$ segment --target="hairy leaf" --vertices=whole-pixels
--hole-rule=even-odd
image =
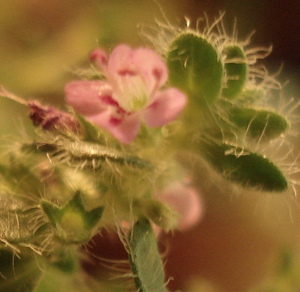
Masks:
[[[183,33],[174,39],[169,49],[167,57],[167,63],[169,70],[169,78],[171,83],[175,86],[187,92],[192,102],[201,106],[204,104],[214,102],[219,97],[223,80],[223,67],[220,56],[212,44],[205,38],[192,33]]]
[[[258,189],[261,190],[273,192],[280,192],[286,190],[288,186],[288,183],[286,178],[280,169],[268,159],[257,153],[247,151],[246,149],[222,143],[218,144],[217,143],[205,144],[203,142],[202,149],[202,153],[205,159],[220,173],[226,178],[245,187]]]
[[[287,131],[289,127],[289,123],[285,117],[275,112],[270,111],[261,109],[247,108],[235,108],[230,111],[229,117],[230,121],[234,123],[237,127],[242,128],[248,132],[252,137],[261,138],[267,141],[278,137]]]
[[[37,264],[37,260],[36,256],[32,255],[21,255],[18,259],[13,252],[4,249],[0,249],[0,291],[20,291],[22,292],[33,291],[38,282],[42,272],[40,268]]]
[[[222,92],[226,98],[233,98],[237,96],[242,90],[247,78],[247,69],[246,56],[244,50],[238,45],[233,44],[227,46],[223,49],[222,54],[226,57],[224,61],[225,63],[226,83],[225,87]]]
[[[141,292],[151,292],[153,291],[162,292],[166,291],[164,280],[164,269],[160,255],[157,247],[156,238],[150,223],[146,218],[142,218],[136,222],[130,235],[129,240],[129,246],[130,252],[129,256],[131,268],[134,274],[134,278],[137,289]]]

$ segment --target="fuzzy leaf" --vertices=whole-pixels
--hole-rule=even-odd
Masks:
[[[47,152],[55,161],[59,163],[61,157],[63,162],[64,163],[68,163],[68,165],[78,167],[79,164],[81,168],[90,169],[96,169],[100,168],[104,165],[110,165],[110,163],[141,169],[153,169],[153,165],[148,161],[132,155],[129,155],[120,151],[110,147],[106,147],[97,143],[86,142],[80,141],[73,141],[62,137],[57,141],[57,144],[53,143],[47,143],[45,142],[37,143],[37,150]],[[59,157],[56,160],[56,154]]]
[[[4,165],[0,165],[0,173],[3,177],[7,186],[15,193],[28,194],[34,195],[35,197],[39,198],[41,193],[44,188],[44,184],[42,182],[33,172],[30,167],[17,161],[13,156],[10,166]]]
[[[235,108],[230,112],[229,117],[230,121],[234,123],[236,126],[245,130],[253,137],[260,138],[260,137],[267,141],[278,137],[287,131],[289,127],[289,123],[286,118],[279,114],[275,112],[264,110],[249,108]]]
[[[35,220],[33,220],[36,216],[38,209],[33,202],[28,199],[24,197],[11,194],[5,191],[0,191],[0,242],[9,242],[10,244],[25,243],[30,243],[34,244],[35,240],[34,239],[37,228],[38,222]]]
[[[286,178],[280,169],[268,159],[256,153],[248,151],[239,147],[222,143],[220,144],[215,143],[207,144],[202,143],[202,153],[204,157],[213,167],[227,179],[239,184],[244,187],[273,192],[280,192],[286,190],[288,186],[288,183]]]
[[[201,106],[207,103],[212,103],[219,97],[223,80],[223,66],[218,52],[208,40],[202,37],[192,33],[184,33],[175,38],[170,47],[167,56],[167,63],[169,70],[169,79],[172,84],[186,92],[189,96],[192,102]]]
[[[51,264],[52,267],[64,272],[66,274],[70,274],[70,275],[74,273],[78,270],[79,265],[78,256],[77,254],[70,250],[61,249],[58,252],[52,253]]]
[[[129,240],[129,245],[130,252],[129,256],[131,268],[133,272],[134,276],[134,280],[138,291],[145,292],[151,292],[153,291],[162,292],[166,291],[164,280],[164,269],[160,255],[157,247],[156,238],[150,223],[146,218],[142,218],[136,222],[130,235]]]
[[[42,273],[41,269],[38,265],[36,255],[26,255],[26,256],[22,254],[20,258],[16,257],[14,253],[10,251],[4,249],[0,249],[0,291],[34,291],[34,289],[37,284]]]
[[[225,97],[230,98],[235,98],[242,90],[247,78],[247,66],[245,53],[241,47],[237,45],[227,45],[223,50],[222,54],[226,56],[225,60],[225,64],[224,69],[225,67],[226,78],[227,78],[225,87],[222,92]]]
[[[168,232],[175,229],[178,225],[178,223],[180,215],[169,206],[163,203],[152,198],[143,198],[142,200],[134,202],[134,206],[139,208],[143,214],[158,226],[160,227],[167,232]]]
[[[101,290],[97,290],[97,288],[93,289],[92,286],[93,286],[92,282],[86,281],[84,272],[76,270],[71,273],[65,272],[65,270],[58,269],[53,266],[49,266],[45,272],[41,280],[36,288],[33,292],[67,292],[65,291],[80,292],[103,291]]]

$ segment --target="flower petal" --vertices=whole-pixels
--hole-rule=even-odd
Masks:
[[[115,77],[119,75],[124,75],[124,73],[128,72],[128,73],[137,71],[133,63],[132,57],[134,52],[132,48],[127,45],[121,44],[114,49],[110,55],[108,62],[108,73],[113,77]]]
[[[143,111],[143,118],[147,126],[152,127],[157,127],[162,126],[173,120],[180,114],[184,107],[186,103],[187,99],[185,95],[180,91],[174,88],[171,88],[164,91],[161,91],[156,94],[154,102]]]
[[[161,201],[166,203],[177,211],[180,215],[178,229],[181,231],[185,231],[193,227],[198,224],[203,217],[204,213],[204,208],[202,200],[200,195],[197,190],[190,186],[180,182],[175,182],[164,190],[163,192],[159,194],[159,198]]]
[[[161,57],[155,52],[147,48],[141,48],[133,49],[126,45],[118,45],[113,51],[110,56],[108,63],[108,72],[110,76],[106,76],[114,86],[118,86],[117,83],[121,79],[125,77],[127,79],[124,81],[128,82],[128,77],[132,77],[135,79],[139,78],[143,81],[143,86],[148,95],[150,96],[163,85],[164,85],[167,80],[168,76],[167,69],[165,63]]]
[[[67,84],[65,88],[66,98],[66,102],[70,105],[79,113],[85,115],[94,115],[101,112],[106,109],[108,105],[105,101],[110,99],[112,95],[112,90],[109,84],[105,82],[101,81],[74,81]]]
[[[117,139],[121,142],[125,144],[129,144],[137,135],[140,127],[141,122],[141,118],[140,113],[128,114],[121,116],[115,115],[114,112],[109,109],[99,114],[92,116],[87,116],[87,119],[96,124],[113,135]]]
[[[106,75],[107,72],[107,67],[108,59],[107,55],[105,51],[98,48],[97,47],[90,55],[90,60],[95,62],[99,67]]]
[[[147,48],[138,48],[134,50],[133,61],[136,65],[138,69],[139,73],[143,78],[144,82],[145,82],[147,87],[151,89],[152,91],[156,89],[157,90],[166,83],[168,76],[167,68],[165,63],[161,57],[155,52]]]

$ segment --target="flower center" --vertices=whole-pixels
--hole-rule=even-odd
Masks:
[[[123,69],[118,71],[118,75],[114,92],[114,97],[118,102],[123,109],[129,112],[136,111],[144,108],[148,101],[150,93],[146,86],[145,82],[137,72],[133,70],[129,69]]]

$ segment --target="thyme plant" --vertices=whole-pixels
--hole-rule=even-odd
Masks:
[[[1,187],[0,192],[0,291],[54,291],[70,289],[74,291],[99,291],[101,283],[96,284],[86,277],[80,265],[81,256],[80,247],[88,242],[103,229],[116,230],[128,254],[128,262],[132,272],[125,275],[130,278],[138,291],[167,291],[163,262],[157,244],[159,231],[185,230],[200,221],[202,207],[199,194],[192,184],[192,173],[187,165],[188,161],[204,165],[212,173],[222,178],[222,182],[258,192],[285,193],[291,188],[288,171],[273,161],[272,152],[287,143],[285,137],[291,127],[291,122],[283,112],[279,112],[272,102],[281,96],[281,84],[256,62],[271,53],[269,48],[254,48],[249,45],[249,39],[240,42],[235,35],[230,37],[225,34],[220,19],[200,31],[188,27],[182,29],[166,26],[156,35],[148,38],[155,44],[152,48],[147,47],[133,48],[125,44],[118,45],[109,52],[96,48],[90,55],[92,74],[88,74],[84,80],[74,80],[65,85],[66,111],[43,104],[36,100],[26,100],[16,96],[2,88],[1,95],[22,104],[28,108],[29,116],[35,128],[35,135],[24,140],[18,139],[9,153],[8,159],[0,164]]]

